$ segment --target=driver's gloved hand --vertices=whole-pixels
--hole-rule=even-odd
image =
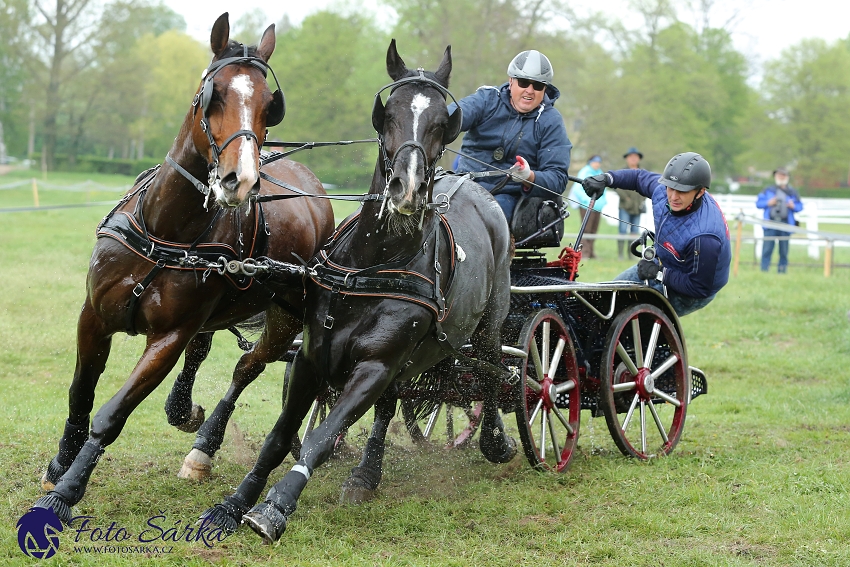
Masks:
[[[656,280],[661,267],[657,264],[651,261],[642,259],[637,263],[637,275],[642,280]]]
[[[602,173],[584,179],[581,184],[587,196],[593,199],[598,199],[603,195],[605,188],[611,186],[613,179],[609,173]]]

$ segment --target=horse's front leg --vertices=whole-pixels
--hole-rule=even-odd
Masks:
[[[177,477],[195,480],[206,480],[210,475],[213,457],[220,448],[223,441],[227,424],[235,409],[238,398],[247,386],[255,380],[263,371],[267,364],[279,360],[285,353],[295,336],[303,327],[301,322],[274,305],[266,313],[266,325],[261,336],[250,351],[242,355],[234,370],[230,387],[213,412],[198,431],[193,448],[185,458]]]
[[[120,390],[98,410],[92,422],[90,435],[70,466],[47,495],[42,497],[35,503],[34,507],[51,508],[66,525],[71,519],[70,507],[78,503],[83,497],[88,480],[105,448],[115,441],[133,410],[161,383],[175,365],[197,328],[148,336],[146,349],[130,376]]]
[[[382,464],[385,447],[385,438],[389,424],[396,412],[397,399],[394,388],[388,388],[375,405],[375,418],[360,464],[352,469],[351,476],[342,484],[341,503],[358,504],[369,500],[373,497],[382,477]]]
[[[74,377],[69,390],[69,416],[65,424],[64,431],[59,443],[59,452],[50,462],[41,480],[42,489],[46,491],[54,490],[55,485],[72,464],[88,438],[89,434],[89,417],[93,407],[97,382],[105,367],[111,348],[111,335],[105,329],[103,322],[96,314],[90,303],[87,299],[78,318],[77,337],[77,357]]]
[[[199,333],[188,343],[184,357],[184,365],[177,377],[167,398],[164,408],[169,424],[184,432],[191,433],[196,432],[204,421],[205,409],[192,401],[192,391],[199,367],[208,356],[210,352],[214,333],[208,333]]]
[[[233,495],[224,498],[223,502],[205,511],[201,516],[201,521],[218,526],[229,533],[235,532],[242,520],[243,516],[257,501],[266,485],[268,477],[274,469],[280,465],[291,450],[292,441],[299,428],[301,423],[324,385],[316,382],[314,371],[304,357],[303,352],[299,351],[293,363],[289,388],[283,392],[283,409],[276,423],[266,438],[254,467],[243,480]]]
[[[279,540],[286,528],[287,520],[295,511],[297,501],[315,468],[326,462],[333,452],[334,443],[340,433],[361,418],[369,408],[373,406],[392,380],[389,367],[383,361],[360,361],[353,370],[342,394],[324,421],[315,429],[306,435],[302,444],[301,457],[296,464],[268,493],[265,501],[255,506],[243,516],[243,520],[269,544]]]

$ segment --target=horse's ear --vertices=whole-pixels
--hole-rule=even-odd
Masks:
[[[263,34],[256,52],[257,56],[268,62],[275,48],[276,43],[275,30],[275,24],[271,24],[265,31]]]
[[[444,57],[435,73],[436,80],[445,87],[448,88],[449,84],[449,80],[452,68],[451,45],[448,45],[444,53]]]
[[[213,26],[210,38],[210,44],[212,52],[216,58],[222,53],[227,46],[229,41],[229,16],[228,12],[225,12],[217,19]]]
[[[408,70],[403,60],[397,52],[396,43],[395,39],[392,39],[388,49],[386,62],[387,66],[387,71],[392,80],[396,81],[407,75]]]

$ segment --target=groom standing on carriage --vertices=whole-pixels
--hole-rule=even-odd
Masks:
[[[549,59],[537,50],[526,50],[514,57],[507,69],[509,81],[498,87],[482,86],[474,93],[448,106],[451,113],[458,105],[463,111],[462,131],[467,132],[462,142],[460,159],[457,168],[458,173],[505,170],[511,164],[512,178],[491,177],[476,179],[482,186],[493,194],[511,226],[515,208],[522,195],[538,196],[551,199],[554,193],[563,194],[566,186],[572,145],[567,135],[562,116],[553,106],[561,92],[551,83],[554,73]]]

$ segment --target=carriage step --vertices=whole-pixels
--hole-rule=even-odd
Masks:
[[[688,367],[691,373],[691,400],[703,394],[707,394],[708,390],[707,385],[707,379],[705,373],[698,368],[692,366]]]

